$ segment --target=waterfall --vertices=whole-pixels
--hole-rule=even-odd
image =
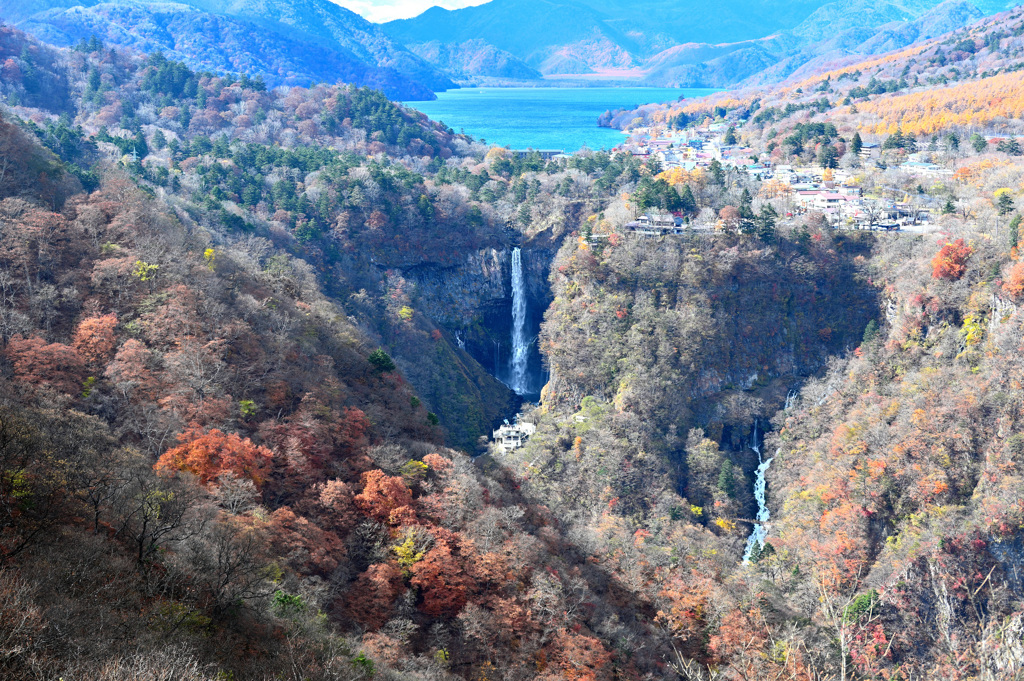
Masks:
[[[774,458],[762,459],[761,448],[758,438],[758,422],[755,420],[750,448],[757,453],[759,464],[756,473],[754,488],[754,495],[758,505],[756,520],[753,530],[748,539],[743,558],[743,563],[748,563],[755,544],[763,544],[767,536],[767,530],[764,524],[770,519],[770,513],[765,502],[766,483],[765,475]]]
[[[526,334],[526,323],[527,303],[523,270],[521,249],[517,247],[512,250],[512,271],[511,275],[512,291],[512,332],[511,337],[512,345],[511,368],[509,386],[517,394],[522,395],[528,391],[527,378],[527,365],[529,356],[530,342]]]
[[[789,411],[795,403],[796,398],[799,396],[799,391],[795,389],[790,389],[787,394],[785,402],[784,411]]]

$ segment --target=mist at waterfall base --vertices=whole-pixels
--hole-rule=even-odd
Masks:
[[[754,487],[754,494],[758,507],[756,522],[747,542],[743,557],[743,563],[749,563],[754,547],[759,544],[763,546],[767,536],[767,529],[765,525],[770,518],[770,513],[766,505],[765,495],[766,491],[766,480],[765,476],[774,458],[762,459],[761,443],[758,437],[758,424],[755,420],[750,447],[758,456],[759,465],[756,471]]]

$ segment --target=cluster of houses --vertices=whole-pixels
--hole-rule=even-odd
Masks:
[[[721,134],[726,127],[722,124],[713,124],[703,128],[661,132],[657,138],[625,143],[615,149],[619,151],[625,151],[643,161],[653,158],[658,160],[664,169],[681,168],[687,171],[709,166],[714,159],[727,166],[748,168],[752,163],[753,149],[746,147],[725,144]]]
[[[724,167],[733,167],[759,180],[774,182],[773,204],[789,217],[810,211],[821,212],[835,227],[857,229],[882,229],[889,230],[925,228],[935,207],[920,207],[905,197],[902,201],[863,197],[860,187],[854,182],[852,173],[843,169],[827,170],[819,166],[798,167],[757,161],[752,148],[724,144],[725,123],[717,123],[695,129],[658,131],[656,138],[628,142],[617,148],[643,160],[656,158],[664,169],[680,168],[687,170],[706,167],[716,160]],[[647,214],[624,225],[626,231],[645,236],[660,236],[683,233],[687,227],[679,216]],[[952,170],[933,163],[928,152],[917,152],[908,155],[898,170],[912,177],[935,180],[952,175]],[[865,162],[878,155],[879,144],[865,142],[859,154]]]

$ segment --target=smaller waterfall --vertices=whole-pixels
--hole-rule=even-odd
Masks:
[[[743,557],[743,562],[748,564],[755,544],[763,544],[767,536],[767,529],[765,525],[770,518],[770,513],[765,503],[766,483],[765,475],[774,458],[762,459],[761,446],[758,437],[758,422],[755,420],[750,448],[757,453],[759,464],[756,473],[754,488],[754,495],[758,505],[756,520],[753,530],[748,539]]]
[[[525,288],[525,279],[523,271],[521,248],[517,247],[512,250],[511,274],[512,294],[512,345],[511,368],[509,386],[517,394],[522,395],[528,392],[528,361],[531,342],[526,333],[527,298]]]
[[[461,331],[456,331],[454,336],[458,347],[461,349],[465,350],[465,342],[461,336]]]
[[[794,404],[796,399],[799,395],[799,391],[795,389],[790,389],[787,394],[784,407],[784,411],[789,411]]]

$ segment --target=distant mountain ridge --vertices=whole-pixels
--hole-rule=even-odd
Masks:
[[[151,2],[147,0],[124,0],[103,3],[92,0],[12,0],[0,10],[0,17],[48,42],[65,47],[96,34],[108,45],[150,52],[158,50],[200,69],[261,74],[270,85],[307,85],[318,82],[345,82],[377,88],[396,100],[434,99],[434,92],[456,87],[453,81],[435,67],[390,39],[380,28],[347,9],[326,0],[183,0],[179,2]]]
[[[535,79],[541,77],[541,73],[513,55],[478,39],[466,41],[462,43],[442,43],[435,41],[407,46],[411,51],[426,61],[443,69],[457,79],[465,79],[477,76],[514,79]]]
[[[657,0],[629,4],[621,0],[494,0],[483,5],[456,10],[433,7],[415,18],[390,22],[382,26],[395,41],[407,46],[459,80],[461,63],[433,61],[432,54],[445,52],[439,47],[479,40],[516,57],[549,78],[573,75],[588,78],[628,79],[651,86],[696,86],[727,87],[750,81],[780,80],[809,66],[870,55],[894,49],[959,28],[1017,2],[953,0],[889,0],[876,3],[868,0],[805,0],[781,5],[767,0],[742,0],[726,3],[671,2]],[[427,43],[438,46],[425,53],[418,46]]]

